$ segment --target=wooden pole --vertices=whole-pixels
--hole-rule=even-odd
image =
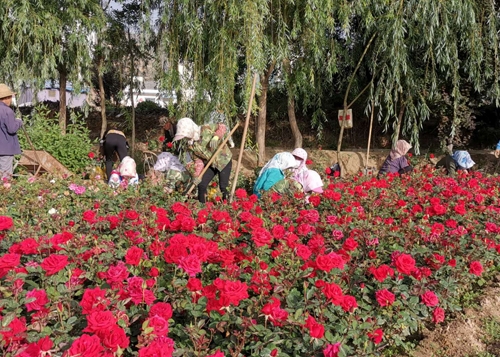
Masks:
[[[368,164],[370,148],[371,141],[372,129],[374,113],[374,100],[372,100],[371,103],[371,107],[370,124],[368,141],[366,157],[365,165],[365,169],[367,168]]]
[[[247,132],[249,124],[254,95],[255,95],[255,90],[257,78],[257,74],[254,74],[254,77],[250,96],[247,111],[242,138],[241,141],[239,154],[236,169],[235,174],[233,178],[233,182],[232,187],[229,198],[229,202],[232,202],[233,200],[238,178],[241,165],[242,158],[245,145]]]
[[[201,178],[211,165],[217,156],[229,139],[234,133],[239,126],[239,122],[237,122],[233,129],[231,131],[226,137],[208,162],[198,177]],[[186,193],[186,195],[189,195],[194,188],[195,186],[191,181],[190,187]]]

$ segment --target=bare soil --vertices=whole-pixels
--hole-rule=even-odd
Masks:
[[[500,284],[496,283],[495,285],[485,290],[483,295],[479,300],[477,308],[469,308],[465,309],[463,314],[459,315],[448,323],[431,330],[424,331],[424,339],[420,342],[415,350],[408,356],[415,357],[465,357],[482,356],[487,357],[500,356],[500,336],[496,335],[497,331],[492,331],[488,327],[488,323],[494,322],[498,325],[500,322]]]

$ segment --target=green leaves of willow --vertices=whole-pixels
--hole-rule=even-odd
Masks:
[[[373,33],[377,32],[377,38],[366,61],[376,75],[375,84],[372,93],[376,104],[383,113],[381,119],[388,126],[396,120],[400,103],[404,103],[406,107],[403,122],[403,133],[410,136],[415,147],[418,151],[418,134],[423,122],[431,115],[427,105],[437,98],[440,86],[452,87],[452,94],[457,100],[460,96],[460,86],[466,82],[471,84],[477,90],[498,103],[499,97],[499,76],[498,37],[499,23],[498,12],[493,1],[473,0],[458,0],[448,1],[430,0],[426,1],[360,1],[354,12],[360,16],[361,25],[359,32],[365,41]],[[451,134],[458,124],[454,119]]]
[[[66,67],[70,80],[78,80],[73,84],[78,87],[79,79],[89,83],[92,44],[91,35],[95,30],[103,25],[103,13],[98,0],[49,0],[45,1],[25,0],[5,0],[0,11],[2,18],[0,41],[3,45],[3,62],[0,71],[0,78],[10,80],[14,83],[18,80],[32,81],[37,80],[43,84],[43,80],[58,78],[58,71],[61,66]]]

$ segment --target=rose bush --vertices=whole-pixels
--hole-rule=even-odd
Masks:
[[[452,314],[460,310],[463,294],[484,285],[500,267],[499,177],[484,177],[478,172],[453,178],[437,176],[428,168],[409,176],[388,176],[382,179],[355,177],[349,180],[331,179],[323,194],[311,197],[307,205],[303,199],[269,194],[259,200],[239,189],[234,203],[202,206],[178,196],[167,197],[144,182],[135,190],[115,191],[99,183],[77,182],[86,190],[69,190],[67,182],[45,179],[23,180],[1,187],[4,207],[0,209],[0,323],[0,350],[4,356],[37,357],[41,354],[97,356],[364,356],[381,355],[387,349],[408,347],[408,338],[424,326],[442,323]]]

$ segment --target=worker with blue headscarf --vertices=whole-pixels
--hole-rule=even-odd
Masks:
[[[282,152],[276,154],[261,170],[253,188],[253,193],[260,197],[261,191],[267,191],[274,187],[284,187],[287,185],[281,185],[282,181],[286,179],[286,170],[297,168],[301,163],[289,152]],[[281,188],[277,192],[283,193]]]
[[[466,171],[471,169],[475,164],[470,155],[467,151],[459,150],[461,151],[455,151],[452,155],[448,155],[443,158],[436,164],[435,168],[444,168],[447,174],[451,176],[456,174],[456,172],[464,170]]]

